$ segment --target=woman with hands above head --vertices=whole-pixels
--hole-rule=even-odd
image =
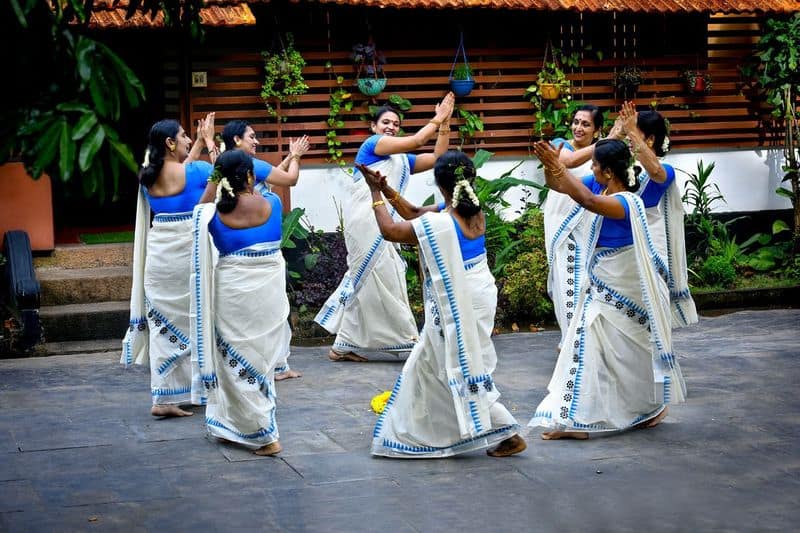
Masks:
[[[221,134],[223,142],[222,151],[234,149],[253,157],[254,175],[255,179],[254,190],[266,198],[270,198],[271,186],[279,186],[292,187],[298,183],[301,157],[310,149],[308,136],[304,135],[296,139],[289,139],[289,153],[280,164],[274,167],[268,163],[256,157],[259,142],[253,128],[245,120],[234,120],[226,124]],[[302,373],[291,368],[288,362],[291,347],[287,344],[285,348],[285,355],[278,360],[275,375],[276,381],[292,378],[302,377]],[[204,201],[211,201],[214,197],[216,188],[211,186],[204,196]]]
[[[535,143],[534,150],[544,166],[547,186],[568,196],[589,213],[571,230],[576,253],[588,255],[585,273],[572,285],[577,294],[576,313],[565,334],[546,397],[539,405],[529,425],[546,427],[543,439],[587,438],[590,433],[612,432],[638,427],[654,427],[667,415],[666,404],[685,400],[685,384],[672,349],[668,273],[665,260],[654,247],[643,202],[635,192],[641,187],[627,145],[622,141],[607,139],[597,142],[594,151],[591,176],[580,179],[572,174],[559,159],[559,151],[546,142]]]
[[[176,120],[162,120],[151,126],[145,157],[139,175],[140,184],[136,218],[129,328],[124,338],[121,359],[121,364],[149,364],[151,373],[152,415],[157,416],[187,416],[193,413],[179,408],[183,404],[202,404],[202,394],[196,370],[192,363],[193,350],[189,340],[189,323],[191,251],[191,212],[202,196],[212,169],[211,165],[198,159],[205,146],[214,158],[213,131],[214,113],[210,114],[198,122],[198,140],[194,143]],[[151,210],[154,214],[151,228]]]
[[[399,458],[444,457],[487,447],[489,455],[500,457],[519,453],[526,448],[525,441],[517,434],[520,426],[499,400],[499,393],[491,377],[498,359],[491,339],[497,300],[497,290],[486,260],[485,239],[485,219],[473,187],[476,172],[471,160],[460,151],[448,151],[437,160],[434,170],[436,183],[445,199],[444,206],[416,207],[388,185],[382,173],[362,165],[358,166],[368,185],[374,217],[381,233],[387,241],[419,245],[421,266],[424,274],[423,291],[425,310],[425,321],[419,340],[406,361],[373,433],[372,454]],[[387,203],[411,221],[395,221],[389,211]],[[371,320],[375,321],[384,319],[375,315]]]
[[[447,151],[450,130],[449,123],[454,108],[454,96],[449,92],[436,107],[434,117],[413,135],[399,136],[401,120],[399,112],[389,106],[379,107],[370,126],[374,134],[362,144],[355,158],[356,169],[343,212],[348,269],[339,285],[316,316],[315,321],[336,336],[328,358],[334,361],[367,361],[366,357],[358,353],[366,350],[392,352],[409,351],[418,338],[418,330],[408,301],[405,274],[406,266],[399,254],[397,245],[388,243],[380,233],[372,213],[370,192],[360,169],[362,165],[385,176],[388,184],[400,195],[404,194],[410,175],[431,169],[439,156]],[[408,153],[421,148],[433,138],[435,142],[433,151],[416,155]]]
[[[253,158],[243,151],[229,150],[220,155],[216,162],[212,180],[216,187],[216,203],[200,204],[194,211],[194,243],[196,252],[193,256],[192,338],[197,347],[199,371],[208,397],[206,420],[208,432],[215,437],[244,445],[259,455],[274,455],[281,451],[276,420],[274,375],[277,362],[284,356],[292,334],[288,326],[289,304],[286,292],[285,263],[280,249],[281,233],[281,201],[274,193],[266,193],[266,197],[254,192]],[[214,264],[213,247],[219,251],[219,259]]]

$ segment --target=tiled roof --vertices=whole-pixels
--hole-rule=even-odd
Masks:
[[[567,10],[594,12],[618,11],[623,12],[670,13],[704,12],[719,13],[758,12],[785,13],[800,11],[800,0],[316,0],[322,3],[333,3],[343,5],[407,8],[450,8],[481,7],[497,9],[517,9],[550,11]]]
[[[126,18],[128,2],[127,0],[95,0],[94,9],[90,16],[89,26],[93,28],[108,29],[139,28],[155,28],[164,26],[163,15],[160,11],[154,18],[139,11],[133,14],[130,18]],[[200,12],[201,23],[206,26],[227,27],[255,25],[256,19],[246,1],[206,0],[206,7],[202,8]]]

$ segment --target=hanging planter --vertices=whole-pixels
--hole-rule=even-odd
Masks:
[[[386,63],[385,57],[382,53],[378,51],[371,39],[367,44],[356,44],[353,48],[351,56],[356,74],[357,85],[360,92],[367,96],[373,97],[378,95],[387,86],[387,80],[382,66]]]
[[[387,83],[387,78],[383,77],[384,78],[357,78],[357,84],[358,88],[361,93],[367,96],[376,96],[383,91]]]
[[[702,72],[698,70],[685,70],[682,74],[685,84],[688,93],[692,95],[706,95],[711,93],[712,87],[712,79],[710,74]]]
[[[537,80],[534,91],[529,87],[529,92],[536,92],[541,100],[550,101],[556,100],[560,97],[562,93],[569,93],[570,82],[567,78],[556,57],[556,52],[553,48],[551,42],[548,41],[545,49],[542,68],[537,76]],[[551,57],[548,62],[548,55]]]
[[[626,97],[629,95],[634,95],[643,81],[643,72],[635,65],[625,65],[615,73],[614,85],[617,89],[623,92]]]
[[[462,32],[459,45],[456,51],[453,64],[451,67],[449,78],[450,87],[455,96],[462,97],[468,96],[473,89],[475,82],[466,56]],[[460,51],[464,62],[456,66],[457,59]]]

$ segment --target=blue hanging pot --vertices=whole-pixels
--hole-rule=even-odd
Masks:
[[[472,78],[462,80],[450,79],[450,80],[450,86],[453,93],[458,97],[464,97],[470,94],[476,81]]]

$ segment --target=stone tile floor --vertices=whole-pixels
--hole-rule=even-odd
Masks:
[[[795,529],[800,518],[800,396],[795,393],[800,376],[800,310],[743,311],[708,319],[675,333],[676,349],[690,391],[687,403],[672,407],[668,419],[658,428],[585,441],[540,441],[536,431],[528,436],[529,448],[520,456],[497,460],[479,452],[444,460],[394,460],[370,457],[369,448],[375,416],[368,407],[371,396],[391,387],[402,365],[391,355],[363,364],[328,362],[325,347],[295,347],[290,361],[305,377],[278,383],[278,419],[284,451],[278,458],[260,458],[245,450],[205,437],[201,408],[188,418],[159,420],[149,416],[148,372],[143,368],[121,369],[116,352],[74,353],[41,358],[0,360],[0,530],[5,531],[235,531],[575,531],[763,531]],[[500,363],[495,377],[506,405],[525,425],[545,390],[555,359],[556,332],[504,334],[495,338]]]

